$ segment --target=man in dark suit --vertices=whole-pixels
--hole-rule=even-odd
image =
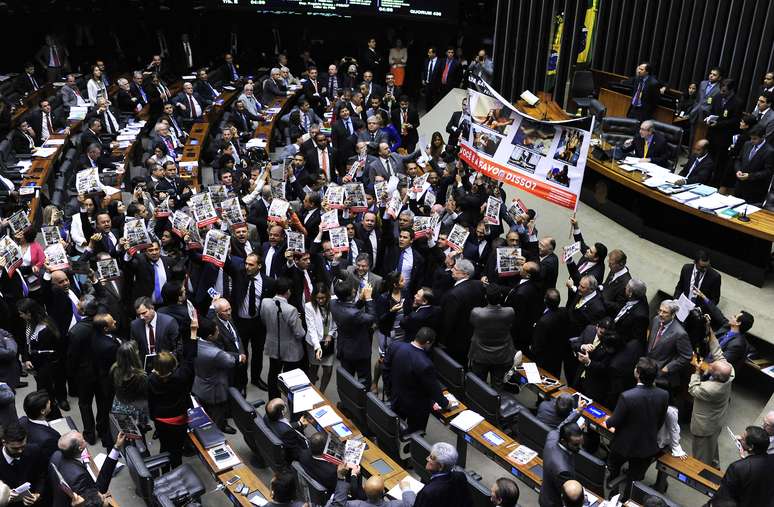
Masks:
[[[383,60],[383,56],[376,49],[377,43],[375,37],[370,37],[367,42],[367,47],[363,50],[362,59],[362,70],[367,70],[373,72],[377,72],[382,70]]]
[[[355,236],[363,242],[364,252],[370,254],[372,269],[377,266],[381,266],[386,245],[381,232],[377,226],[377,218],[375,213],[367,212],[363,215],[363,220],[359,223],[355,224]]]
[[[81,147],[83,153],[87,153],[89,147],[95,144],[101,147],[102,153],[109,153],[113,147],[113,143],[109,142],[103,142],[102,137],[103,128],[102,123],[99,117],[94,116],[87,121],[88,128],[83,131],[81,135]]]
[[[349,158],[356,155],[356,148],[358,131],[362,130],[365,126],[359,118],[351,116],[351,110],[347,107],[342,107],[339,111],[337,121],[333,123],[331,131],[331,140],[337,154],[336,167],[342,168]]]
[[[308,439],[309,447],[309,451],[301,453],[299,461],[306,473],[323,486],[329,492],[335,491],[337,480],[337,466],[323,457],[324,450],[328,440],[328,433],[323,431],[312,434]]]
[[[269,229],[268,240],[261,247],[261,256],[263,260],[263,273],[268,277],[275,279],[283,276],[287,270],[287,263],[285,257],[286,243],[284,229],[278,225],[274,225]]]
[[[78,171],[85,169],[97,168],[100,172],[106,169],[111,170],[115,169],[115,167],[108,156],[102,156],[102,150],[98,144],[92,143],[88,148],[85,154],[81,155],[79,159],[79,164]]]
[[[335,170],[336,166],[336,159],[337,155],[335,149],[328,145],[328,137],[319,131],[314,137],[314,148],[305,153],[306,163],[305,169],[299,179],[302,184],[310,185],[314,183],[322,172],[325,176],[327,182],[338,182],[338,176]]]
[[[558,257],[554,252],[556,245],[555,239],[551,237],[543,237],[538,242],[538,256],[540,267],[540,278],[542,283],[542,287],[544,291],[550,288],[555,288],[558,277],[559,265],[559,261]]]
[[[692,153],[685,165],[683,167],[682,177],[685,184],[710,184],[715,172],[715,163],[710,155],[708,151],[709,143],[706,139],[697,140],[694,145]]]
[[[445,95],[452,89],[460,85],[462,74],[462,67],[459,60],[455,56],[455,49],[452,47],[448,47],[446,51],[446,58],[440,62],[441,82],[441,97]]]
[[[38,90],[43,85],[43,81],[39,78],[35,76],[35,65],[30,62],[24,64],[24,71],[17,76],[14,81],[14,91],[19,94],[25,96]]]
[[[53,491],[53,507],[69,507],[72,503],[71,498],[60,488],[59,475],[68,484],[73,492],[85,498],[96,498],[95,491],[102,494],[107,492],[125,442],[124,434],[119,431],[114,444],[103,464],[95,481],[90,474],[87,463],[82,461],[81,456],[87,446],[82,434],[76,431],[70,431],[59,438],[58,449],[51,457],[48,473],[49,486]]]
[[[538,500],[539,507],[549,507],[564,505],[562,498],[563,486],[565,482],[576,479],[575,470],[575,456],[580,450],[583,443],[583,433],[580,427],[574,422],[581,416],[578,412],[573,410],[559,426],[548,433],[543,452],[543,481]]]
[[[617,249],[610,251],[607,258],[609,273],[602,287],[602,296],[606,311],[611,316],[615,316],[623,306],[627,300],[626,291],[626,287],[629,281],[632,278],[626,265],[627,257],[625,253],[621,250]]]
[[[19,418],[19,423],[24,426],[27,432],[27,443],[37,446],[40,450],[43,461],[47,462],[51,456],[57,449],[57,445],[60,435],[55,429],[51,428],[47,420],[48,415],[52,412],[51,400],[47,391],[43,390],[28,393],[24,400],[24,409],[26,416]]]
[[[668,381],[671,386],[679,386],[681,374],[690,362],[692,355],[691,341],[682,325],[675,317],[679,307],[676,300],[666,300],[661,303],[657,315],[652,319],[647,347],[647,357],[654,360],[659,367],[658,376]]]
[[[562,394],[557,397],[550,400],[542,401],[538,406],[536,416],[538,420],[554,429],[558,429],[560,426],[576,407],[576,401],[568,394]]]
[[[748,134],[751,139],[744,144],[740,157],[736,160],[736,184],[734,195],[752,204],[759,204],[765,199],[774,173],[774,148],[767,142],[762,129],[759,125],[749,129]]]
[[[656,131],[652,120],[646,120],[641,123],[638,135],[632,139],[628,139],[624,141],[622,149],[623,153],[634,153],[634,157],[638,158],[645,162],[649,162],[664,167],[672,169],[670,160],[674,157],[665,138],[661,133]]]
[[[17,155],[30,155],[36,148],[36,142],[35,140],[38,134],[32,128],[26,120],[22,120],[12,132],[11,136],[11,145],[13,152]]]
[[[473,330],[470,320],[470,313],[473,308],[485,305],[483,284],[478,280],[471,279],[474,274],[474,266],[469,260],[459,259],[452,269],[451,274],[455,285],[445,293],[441,302],[442,321],[441,326],[441,335],[442,343],[447,347],[449,355],[460,364],[468,364],[467,357]]]
[[[287,417],[285,404],[281,398],[274,398],[267,403],[265,413],[263,419],[268,427],[282,442],[285,448],[288,462],[299,459],[304,453],[308,452],[309,447],[309,443],[303,432],[304,427],[308,424],[304,416],[300,417],[296,422],[291,422]]]
[[[457,463],[458,457],[457,450],[450,444],[443,442],[438,442],[432,446],[425,468],[431,475],[431,479],[416,496],[414,507],[435,507],[439,506],[450,507],[460,507],[473,505],[466,477],[464,472],[452,470]]]
[[[406,148],[408,153],[413,152],[419,138],[417,129],[420,124],[419,114],[416,109],[409,107],[409,98],[405,95],[400,97],[399,102],[399,107],[392,110],[391,121],[396,130],[401,136],[401,146]]]
[[[194,84],[194,91],[206,100],[215,101],[221,95],[209,81],[209,77],[206,69],[200,69],[197,74],[197,79]]]
[[[0,481],[13,490],[25,483],[30,483],[30,493],[31,501],[24,500],[24,505],[31,505],[39,499],[45,485],[45,464],[40,447],[28,441],[28,433],[25,427],[19,422],[11,422],[4,430],[2,437],[2,457],[0,457]]]
[[[183,83],[183,91],[170,101],[181,111],[179,116],[191,122],[202,117],[206,108],[211,105],[212,101],[200,95],[194,91],[193,86],[190,82]]]
[[[324,85],[318,81],[318,70],[315,66],[308,69],[308,79],[302,84],[302,91],[312,108],[319,117],[322,117],[325,111],[325,105],[326,103],[323,94]]]
[[[413,245],[414,239],[414,230],[409,228],[400,230],[397,245],[389,245],[386,249],[383,259],[382,273],[388,273],[392,271],[397,271],[403,275],[405,283],[404,296],[411,298],[419,288],[422,280],[425,275],[425,259]]]
[[[737,85],[734,79],[725,79],[721,82],[719,96],[713,101],[710,111],[711,118],[704,119],[708,126],[707,137],[709,143],[708,150],[718,170],[713,176],[713,182],[721,183],[722,170],[726,168],[729,161],[729,154],[728,149],[733,141],[733,136],[739,132],[739,124],[744,111],[744,103],[741,97],[735,93]]]
[[[134,71],[132,82],[130,85],[130,95],[137,100],[134,102],[142,108],[150,102],[149,96],[143,85],[143,74],[139,71]]]
[[[748,426],[740,441],[743,449],[742,459],[736,461],[729,465],[721,481],[720,486],[713,498],[732,500],[734,505],[745,506],[762,505],[771,505],[771,500],[774,496],[774,483],[771,479],[771,468],[774,464],[774,454],[766,454],[769,443],[768,435],[762,428],[754,426]]]
[[[357,306],[355,301],[356,289],[349,280],[341,280],[336,283],[334,290],[337,299],[331,302],[331,313],[337,325],[338,334],[336,355],[340,362],[340,366],[353,376],[357,375],[358,380],[366,386],[371,386],[372,379],[371,372],[371,329],[377,318],[372,297],[373,287],[366,285],[360,292],[360,298],[363,302],[362,306]]]
[[[427,57],[424,61],[422,67],[421,82],[426,101],[426,110],[430,110],[438,100],[441,87],[441,74],[443,66],[437,55],[434,47],[429,47],[427,53]]]
[[[589,325],[595,324],[605,317],[606,313],[603,300],[598,289],[598,285],[595,278],[587,275],[581,278],[576,292],[569,298],[565,307],[566,315],[566,326],[564,335],[567,340],[578,336]],[[570,355],[564,358],[565,377],[571,386],[576,382],[576,375],[578,363],[570,351]]]
[[[150,298],[145,296],[135,299],[134,306],[138,318],[132,321],[130,328],[131,337],[137,344],[141,361],[145,361],[146,356],[157,354],[162,351],[168,351],[175,353],[179,347],[179,328],[176,320],[171,316],[156,312],[154,304]]]
[[[408,312],[408,307],[404,305],[404,316],[400,323],[401,328],[405,331],[405,340],[413,340],[419,330],[425,326],[436,332],[440,327],[441,312],[439,307],[435,306],[436,298],[432,289],[428,287],[421,287],[414,295],[411,312]]]
[[[456,146],[458,142],[459,138],[462,133],[463,119],[464,121],[463,114],[467,107],[467,94],[462,100],[462,109],[453,113],[446,126],[445,130],[449,135],[447,145]]]
[[[566,358],[571,359],[572,357],[569,346],[569,342],[565,334],[567,322],[565,309],[560,307],[561,297],[559,292],[555,289],[548,289],[543,297],[544,307],[543,313],[536,322],[532,335],[531,353],[537,364],[559,378],[562,370],[562,360]]]
[[[709,255],[706,251],[699,250],[694,257],[694,262],[686,264],[682,267],[679,279],[674,292],[674,299],[679,299],[681,294],[685,294],[689,299],[696,300],[696,292],[693,288],[698,289],[716,305],[719,303],[721,288],[721,275],[711,267]]]
[[[57,131],[65,127],[65,123],[61,116],[56,116],[52,113],[52,109],[48,100],[43,100],[39,102],[39,109],[29,114],[27,120],[30,126],[34,131],[36,135],[35,142],[36,145],[41,145],[52,135],[56,134]],[[69,135],[69,127],[64,134]]]
[[[652,119],[662,91],[662,85],[655,77],[651,75],[652,69],[651,64],[647,62],[643,62],[637,66],[636,75],[627,81],[633,88],[632,98],[627,115],[630,118],[634,118],[643,121]]]
[[[270,72],[270,78],[265,80],[263,85],[262,98],[261,103],[269,107],[273,104],[277,98],[283,98],[287,96],[287,87],[283,82],[281,76],[281,70],[278,68],[272,68]]]
[[[119,250],[127,253],[120,259],[127,284],[132,287],[129,301],[133,301],[142,296],[152,298],[152,301],[161,302],[161,289],[166,281],[173,278],[173,263],[171,259],[161,256],[161,251],[158,240],[153,239],[144,252],[138,252],[131,255],[128,250],[126,240],[122,237],[119,241]]]
[[[642,281],[635,279],[630,279],[627,283],[625,289],[625,294],[626,300],[618,312],[613,317],[615,331],[622,337],[624,342],[635,340],[639,342],[644,343],[648,331],[650,316],[649,311],[649,307],[646,295],[647,289],[646,285]]]
[[[232,319],[232,308],[229,302],[224,298],[220,297],[212,300],[212,310],[209,311],[207,317],[213,320],[218,329],[218,344],[222,350],[235,356],[240,357],[244,356],[245,360],[239,362],[229,375],[229,384],[237,389],[244,396],[246,395],[247,373],[247,364],[245,347],[242,338],[235,325]]]
[[[506,305],[513,308],[516,316],[512,326],[511,335],[517,348],[526,351],[532,342],[532,333],[536,322],[540,317],[543,310],[543,294],[539,282],[539,264],[530,261],[525,263],[520,267],[518,284],[508,291],[505,301]]]
[[[119,117],[120,115],[110,106],[105,98],[100,97],[97,101],[96,107],[92,109],[87,116],[87,118],[94,117],[99,118],[101,122],[102,132],[114,138],[118,134],[120,129],[124,126],[124,122]]]
[[[728,319],[713,302],[699,291],[697,295],[697,301],[706,314],[711,316],[711,324],[725,358],[737,371],[746,360],[749,346],[745,336],[754,324],[754,318],[749,312],[742,310]],[[709,360],[708,356],[705,360]]]
[[[432,360],[427,352],[435,342],[435,333],[431,328],[420,328],[412,342],[396,341],[387,350],[383,369],[385,392],[389,393],[391,406],[398,416],[407,421],[407,432],[425,431],[431,410],[442,410],[448,408],[449,402],[443,394],[442,387],[438,380]]]
[[[573,230],[573,239],[580,242],[581,252],[583,256],[576,265],[572,259],[567,260],[567,268],[573,285],[577,286],[582,276],[589,275],[596,279],[598,284],[602,284],[604,280],[605,270],[604,261],[608,253],[607,248],[604,244],[597,242],[590,246],[585,243],[583,236],[578,226],[577,221],[573,215],[570,220]],[[570,287],[568,282],[568,286],[570,293],[574,291],[574,287]]]
[[[654,360],[642,357],[636,365],[635,374],[637,386],[622,393],[612,415],[603,425],[614,431],[608,462],[611,477],[618,477],[623,464],[628,462],[627,481],[642,480],[653,459],[661,452],[658,442],[657,435],[664,422],[669,402],[669,393],[653,385],[659,370],[658,364]],[[627,486],[624,491],[628,494],[629,489]]]

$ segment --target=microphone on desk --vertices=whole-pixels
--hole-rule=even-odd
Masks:
[[[750,219],[747,215],[747,204],[745,204],[744,207],[742,214],[738,216],[738,220],[745,223],[750,221]]]
[[[504,383],[510,383],[510,379],[516,374],[517,370],[521,367],[523,360],[523,354],[520,350],[515,353],[512,367],[509,370],[504,377]]]

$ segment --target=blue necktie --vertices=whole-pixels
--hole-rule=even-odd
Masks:
[[[402,273],[403,264],[404,260],[405,250],[402,250],[399,256],[398,265],[397,264],[397,269],[398,275]]]
[[[81,321],[82,318],[75,303],[71,298],[70,300],[73,316],[77,322]]]
[[[161,292],[159,272],[159,268],[158,264],[154,263],[154,302],[161,302]]]

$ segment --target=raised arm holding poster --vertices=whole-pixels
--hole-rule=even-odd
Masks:
[[[500,219],[499,217],[502,201],[496,197],[490,196],[487,201],[484,216],[484,223],[492,225],[500,225]]]
[[[346,227],[337,227],[339,228],[329,229],[329,234],[332,248],[335,253],[343,252],[349,250],[349,241],[347,233]]]
[[[589,117],[559,121],[540,121],[518,110],[481,79],[470,75],[468,85],[468,96],[469,110],[465,112],[470,128],[466,136],[460,139],[460,158],[476,171],[560,206],[570,209],[577,208],[593,126],[593,118]]]
[[[287,212],[289,208],[289,204],[287,201],[277,198],[273,198],[268,211],[268,220],[272,222],[281,222],[287,220]]]
[[[41,230],[43,238],[44,244],[46,246],[62,241],[61,233],[59,227],[55,226],[42,226]]]
[[[3,236],[0,240],[0,266],[5,267],[9,278],[13,277],[15,270],[23,263],[21,247],[8,236]]]
[[[46,260],[48,264],[48,269],[53,270],[62,270],[67,269],[70,265],[68,257],[61,243],[55,243],[48,246],[44,251]]]
[[[192,222],[192,217],[182,211],[176,210],[172,216],[171,222],[172,230],[176,234],[180,237],[184,237],[189,228],[189,227]]]
[[[364,187],[362,183],[349,183],[345,185],[345,189],[348,201],[349,210],[353,213],[360,213],[365,212],[368,208]]]
[[[120,279],[121,273],[118,266],[117,260],[113,258],[102,259],[97,261],[97,269],[98,279],[101,281],[107,281]]]
[[[207,233],[204,244],[204,250],[202,256],[202,260],[213,264],[222,268],[225,263],[228,254],[230,243],[230,236],[222,231],[216,229],[210,229]]]
[[[447,238],[447,242],[448,246],[457,251],[461,252],[466,241],[470,233],[468,229],[456,223],[449,234]]]
[[[8,219],[8,224],[13,234],[27,230],[31,225],[27,212],[23,209],[21,209],[11,215]]]
[[[197,225],[199,227],[215,223],[218,219],[217,213],[213,205],[212,199],[209,192],[202,192],[191,197],[190,202],[190,207]]]
[[[226,223],[231,227],[244,224],[245,222],[240,203],[237,197],[226,199],[221,203],[221,216]]]
[[[325,199],[329,207],[335,209],[344,209],[345,193],[345,188],[343,187],[331,184],[328,188],[325,194]]]
[[[143,250],[150,245],[150,238],[143,219],[139,218],[135,219],[128,219],[124,225],[124,237],[127,239],[129,255],[133,255],[138,251]]]
[[[496,269],[498,274],[503,277],[514,276],[519,273],[519,267],[518,258],[521,253],[521,249],[513,247],[498,247],[496,251]]]
[[[293,231],[288,229],[286,230],[287,246],[287,250],[301,253],[305,252],[304,236],[302,233]]]
[[[323,213],[321,216],[320,231],[327,231],[340,226],[339,225],[338,213],[336,209]]]
[[[91,194],[100,192],[102,188],[99,178],[99,173],[97,168],[91,168],[79,171],[76,175],[76,189],[79,194]]]

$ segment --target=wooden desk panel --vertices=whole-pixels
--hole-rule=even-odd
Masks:
[[[630,105],[632,101],[632,97],[621,93],[604,88],[600,88],[598,100],[607,108],[606,116],[611,117],[626,117]],[[668,124],[673,124],[675,119],[674,111],[668,108],[661,106],[657,106],[654,115],[654,119],[660,122]]]
[[[704,463],[692,457],[684,461],[671,455],[670,453],[664,453],[658,459],[656,463],[657,469],[661,471],[694,489],[708,496],[713,496],[715,492],[719,489],[719,485],[701,476],[700,473],[706,470],[722,478],[724,474],[722,471]]]

